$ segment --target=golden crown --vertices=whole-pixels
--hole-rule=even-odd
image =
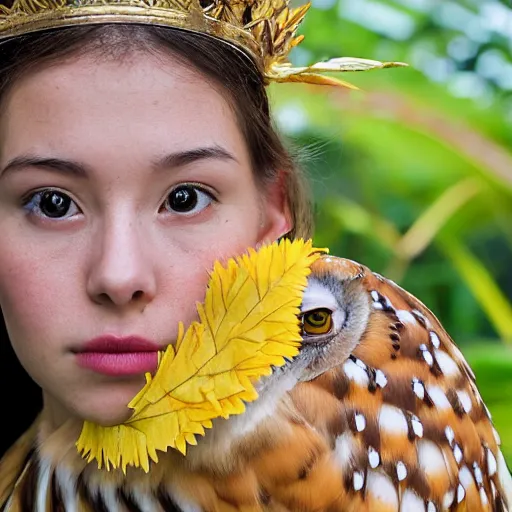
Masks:
[[[339,85],[352,88],[357,88],[350,83],[319,74],[325,72],[365,71],[372,69],[406,66],[402,63],[350,58],[337,58],[303,67],[293,67],[288,59],[290,51],[303,40],[303,36],[295,35],[311,4],[290,8],[290,0],[13,0],[0,0],[13,5],[9,6],[0,4],[0,41],[20,35],[54,28],[88,24],[121,23],[147,24],[170,27],[205,34],[235,46],[251,57],[268,82],[304,82],[318,84]]]

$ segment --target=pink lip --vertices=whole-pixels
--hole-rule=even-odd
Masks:
[[[111,376],[122,376],[135,375],[156,370],[158,359],[158,351],[162,349],[158,344],[137,336],[121,337],[106,335],[94,339],[87,342],[76,351],[76,356],[78,365],[98,373]]]

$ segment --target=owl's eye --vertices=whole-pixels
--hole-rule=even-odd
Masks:
[[[307,312],[303,316],[302,326],[304,334],[313,335],[319,335],[328,333],[332,327],[332,312],[327,309],[318,309]]]

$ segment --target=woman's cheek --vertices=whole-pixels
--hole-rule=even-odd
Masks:
[[[45,336],[47,330],[53,331],[69,322],[69,318],[78,313],[72,305],[77,302],[70,295],[69,290],[76,289],[76,272],[71,272],[64,262],[58,262],[45,256],[44,251],[31,247],[23,248],[23,243],[13,241],[13,246],[22,249],[13,254],[8,251],[0,251],[0,304],[8,328],[14,338],[12,342],[17,342],[19,338],[32,338],[37,335]]]
[[[217,228],[205,229],[201,237],[191,231],[178,238],[174,238],[172,244],[160,251],[162,258],[159,266],[163,271],[160,275],[158,306],[160,311],[168,309],[173,312],[172,317],[182,321],[186,324],[197,319],[196,303],[204,300],[207,283],[215,261],[226,262],[228,259],[245,253],[249,247],[254,247],[258,242],[255,229],[252,222],[242,224],[230,219],[226,219],[219,223]]]
[[[189,252],[202,252],[205,258],[211,260],[228,258],[245,252],[249,247],[253,247],[259,242],[258,237],[261,221],[261,215],[257,200],[256,192],[249,194],[245,191],[240,191],[239,195],[243,198],[232,202],[228,205],[218,205],[218,210],[209,221],[192,229],[185,228],[180,235],[182,249]]]

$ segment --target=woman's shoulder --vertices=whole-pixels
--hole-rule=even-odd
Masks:
[[[15,485],[34,449],[38,430],[39,419],[38,417],[26,432],[17,440],[5,454],[0,461],[0,511],[11,494]]]

